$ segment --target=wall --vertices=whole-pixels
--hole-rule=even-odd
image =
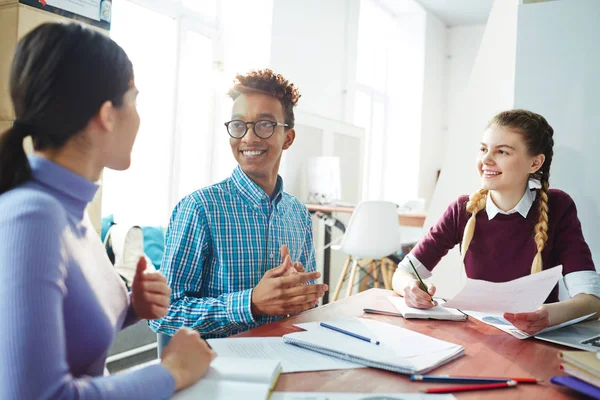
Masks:
[[[452,201],[462,194],[469,194],[481,187],[475,166],[475,159],[479,141],[489,119],[498,112],[512,107],[514,102],[514,70],[516,54],[517,10],[519,0],[495,0],[475,62],[471,72],[466,90],[457,96],[455,113],[456,121],[449,131],[445,145],[446,152],[439,181],[430,205],[426,222],[426,228],[435,223]],[[438,284],[440,296],[453,296],[460,288],[464,281],[464,269],[461,264],[457,248],[446,256],[436,267],[432,281]]]
[[[430,13],[427,12],[425,30],[425,51],[424,72],[423,105],[419,170],[419,186],[418,195],[429,203],[434,191],[437,178],[437,172],[442,166],[444,137],[446,132],[445,127],[445,96],[447,83],[445,79],[447,64],[447,40],[448,30],[444,23]]]
[[[600,18],[600,3],[596,0],[563,0],[551,2],[520,5],[519,10],[515,83],[515,106],[530,109],[543,115],[554,128],[554,157],[552,163],[550,178],[551,187],[562,189],[571,195],[576,203],[585,238],[591,248],[597,270],[600,259],[600,201],[598,151],[600,147],[600,99],[600,81],[597,74],[600,69],[600,54],[597,50],[600,31],[597,22]]]
[[[456,133],[462,117],[461,112],[463,105],[461,98],[469,83],[469,79],[477,56],[486,27],[485,25],[461,25],[448,28],[447,45],[448,53],[446,62],[445,77],[445,99],[444,116],[445,134],[442,139],[444,147],[450,132]]]
[[[271,45],[271,67],[296,84],[302,94],[298,108],[307,112],[342,121],[347,119],[345,114],[349,67],[350,62],[348,56],[353,50],[349,48],[349,42],[356,46],[356,32],[359,24],[349,24],[350,19],[357,20],[360,4],[359,0],[331,0],[327,1],[315,0],[273,0],[272,40]]]

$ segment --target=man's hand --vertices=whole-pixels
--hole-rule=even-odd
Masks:
[[[318,279],[321,275],[319,272],[305,272],[301,264],[297,268],[292,261],[287,250],[283,263],[277,267],[266,272],[261,280],[252,292],[252,312],[255,317],[262,315],[281,316],[291,314],[309,309],[317,305],[319,300],[324,294],[328,290],[328,286],[324,284],[312,284],[306,285],[307,282]],[[282,245],[282,255],[284,250]]]
[[[515,313],[505,313],[504,318],[519,329],[531,335],[533,335],[549,326],[549,314],[547,309],[543,305],[533,312]]]
[[[300,273],[305,272],[305,270],[301,262],[294,262],[293,265],[294,268],[290,269],[286,274],[288,275],[292,275],[296,273]],[[290,257],[291,258],[290,254],[289,249],[286,245],[282,245],[280,248],[280,253],[282,265],[286,258],[286,257]]]
[[[136,273],[133,280],[131,292],[132,306],[137,316],[141,319],[146,319],[150,320],[160,318],[166,315],[170,302],[171,289],[168,287],[166,278],[159,271],[146,271],[146,261],[145,257],[141,257],[137,265]]]

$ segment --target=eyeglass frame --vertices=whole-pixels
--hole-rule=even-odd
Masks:
[[[253,126],[254,134],[258,137],[262,139],[268,139],[274,135],[276,126],[280,126],[289,127],[288,124],[270,120],[266,119],[263,119],[255,121],[251,121],[247,122],[239,119],[235,119],[224,123],[227,131],[230,137],[234,139],[241,139],[248,133],[249,129],[248,125],[250,124]],[[268,122],[272,124],[272,132],[269,136],[265,137],[261,136],[256,133],[255,125],[260,122]],[[241,122],[245,124],[246,128],[244,134],[238,137],[232,135],[229,130],[229,124],[236,121]]]

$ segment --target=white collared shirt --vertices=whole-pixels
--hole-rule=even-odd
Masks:
[[[486,203],[486,212],[490,221],[498,214],[510,215],[518,212],[523,218],[526,218],[536,198],[537,193],[536,190],[526,190],[523,196],[519,202],[515,207],[508,211],[504,211],[498,208],[493,201],[491,197],[491,193],[488,193],[488,197]]]
[[[582,293],[595,295],[600,298],[600,275],[595,271],[580,271],[572,272],[564,276],[564,283],[569,296],[572,297]],[[528,187],[519,203],[512,209],[508,211],[504,211],[498,208],[493,202],[489,193],[486,203],[486,212],[490,221],[498,214],[503,214],[508,215],[518,213],[524,218],[526,218],[536,198],[537,191],[531,189],[537,189],[541,187],[538,181],[530,180]],[[413,274],[412,268],[408,259],[412,260],[420,276],[424,279],[431,277],[431,272],[415,257],[410,253],[398,264],[398,268]]]

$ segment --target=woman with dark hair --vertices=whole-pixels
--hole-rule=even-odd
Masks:
[[[84,211],[99,187],[95,184],[105,167],[120,170],[129,168],[131,151],[139,126],[132,64],[123,50],[106,36],[76,24],[44,24],[31,31],[18,44],[11,69],[10,91],[16,117],[13,127],[0,136],[0,297],[3,334],[0,343],[0,399],[143,398],[168,398],[175,391],[194,383],[205,374],[214,354],[195,331],[179,330],[164,351],[160,364],[113,376],[104,376],[107,351],[117,331],[141,319],[155,319],[166,315],[171,291],[161,273],[145,271],[145,260],[140,259],[130,295],[112,267],[98,237]],[[27,158],[23,149],[23,138],[32,137],[36,155]]]

